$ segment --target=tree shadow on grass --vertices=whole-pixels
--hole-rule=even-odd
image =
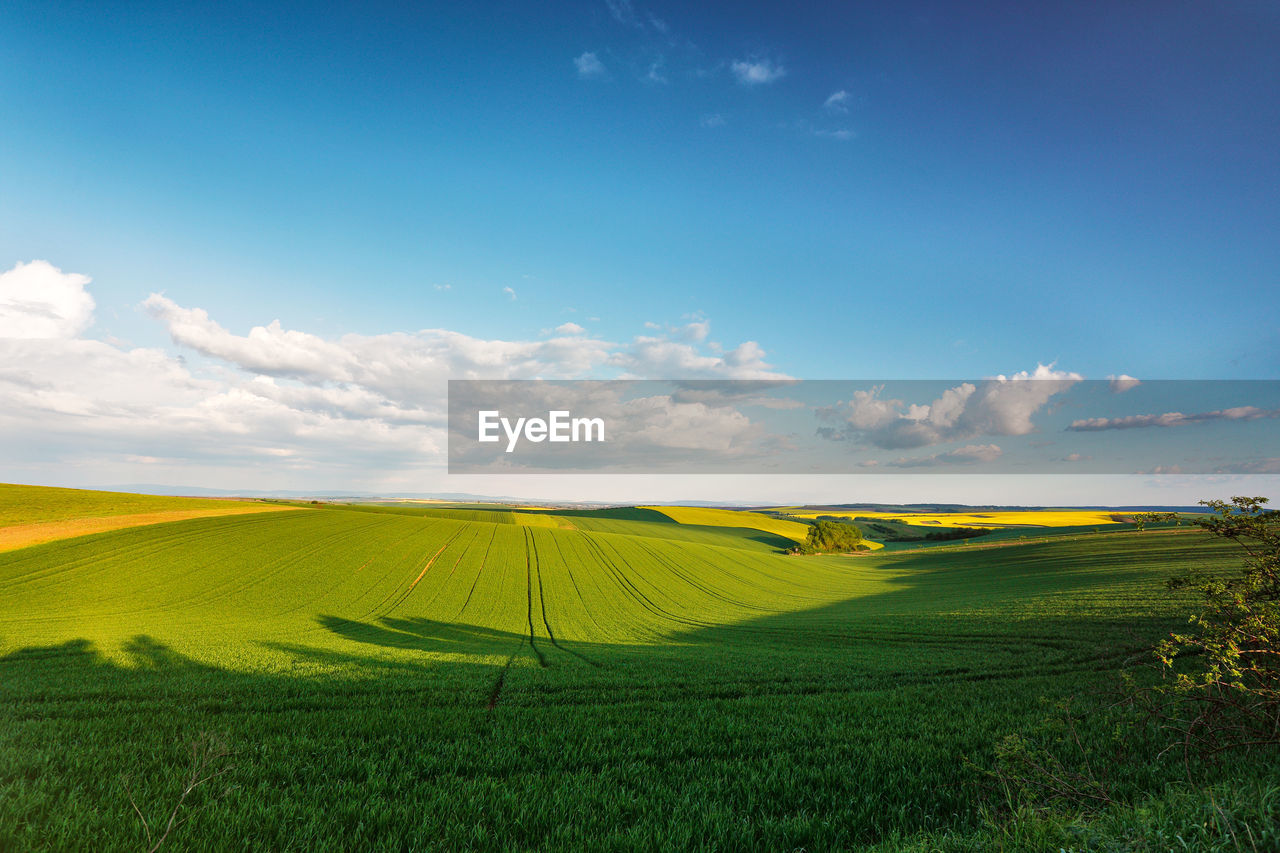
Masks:
[[[378,645],[390,648],[413,649],[432,652],[485,651],[497,652],[528,640],[528,634],[511,632],[469,624],[441,622],[421,617],[385,617],[376,622],[362,622],[328,614],[321,614],[315,618],[318,624],[334,634],[351,641]]]

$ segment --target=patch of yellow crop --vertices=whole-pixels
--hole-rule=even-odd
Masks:
[[[809,525],[799,522],[776,518],[756,512],[697,507],[661,506],[647,506],[639,508],[660,512],[678,523],[683,524],[719,527],[733,527],[757,529],[800,542],[807,538]]]
[[[962,513],[925,513],[858,511],[852,512],[816,512],[794,513],[795,517],[810,519],[825,517],[887,519],[914,525],[925,525],[945,527],[964,527],[996,529],[1006,527],[1054,527],[1085,526],[1117,523],[1111,511],[1083,510],[1024,510]]]
[[[188,519],[297,509],[296,507],[253,503],[228,503],[224,506],[204,509],[174,510],[20,524],[0,527],[0,552],[63,539],[120,529]]]

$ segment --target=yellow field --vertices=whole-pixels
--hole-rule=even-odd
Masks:
[[[1030,510],[1026,511],[1004,511],[969,513],[914,513],[865,511],[843,512],[814,512],[792,513],[793,517],[811,519],[820,517],[867,518],[892,520],[914,525],[929,525],[945,527],[998,528],[1015,526],[1050,527],[1085,526],[1117,523],[1112,517],[1113,513],[1109,511],[1081,510]]]
[[[660,512],[680,524],[758,529],[800,542],[807,538],[809,525],[798,522],[775,518],[754,512],[695,507],[661,506],[648,506],[639,508]]]
[[[99,517],[93,517],[18,524],[0,527],[0,552],[67,538],[126,528],[196,518],[289,510],[297,507],[244,502],[225,501],[221,506],[201,509],[172,510]]]

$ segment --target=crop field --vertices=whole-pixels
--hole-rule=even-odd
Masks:
[[[931,525],[945,527],[997,528],[1010,527],[1079,527],[1122,523],[1115,512],[1107,511],[1081,510],[1026,510],[1015,511],[923,513],[872,511],[835,512],[811,511],[791,512],[786,514],[803,519],[830,518],[864,518],[894,520],[914,525]]]
[[[186,498],[0,484],[0,551],[92,533],[193,518],[273,511],[281,508],[264,502]]]
[[[845,557],[788,557],[789,531],[729,524],[719,511],[648,508],[543,512],[399,505],[303,507],[134,527],[19,548],[0,555],[0,850],[146,850],[146,829],[164,826],[176,804],[183,819],[162,849],[597,850],[989,849],[990,764],[998,738],[1038,726],[1047,702],[1098,688],[1153,638],[1185,619],[1185,608],[1161,589],[1177,570],[1234,563],[1231,548],[1185,529],[1114,532],[986,550],[939,549]],[[1159,755],[1160,733],[1139,728],[1126,736],[1145,759],[1118,767],[1118,787],[1134,802],[1161,802],[1181,764]],[[182,799],[192,748],[212,738],[226,745],[225,774]],[[1280,782],[1274,765],[1210,767],[1245,799]],[[1112,748],[1116,721],[1100,712],[1079,735],[1100,752]],[[1280,798],[1272,797],[1253,836],[1280,845]],[[1206,829],[1177,826],[1190,839]]]
[[[808,530],[808,525],[753,512],[697,507],[663,506],[665,507],[644,507],[664,514],[678,523],[705,526],[744,527],[762,530],[797,541],[804,541]]]

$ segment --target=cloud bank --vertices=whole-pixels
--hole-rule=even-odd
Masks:
[[[269,464],[276,472],[319,470],[337,482],[381,477],[411,487],[416,472],[443,466],[448,379],[582,378],[587,377],[778,378],[758,343],[747,341],[728,349],[708,340],[705,320],[648,333],[620,342],[605,340],[570,322],[540,340],[485,339],[446,329],[325,337],[270,321],[239,334],[223,326],[202,308],[183,305],[164,294],[152,293],[140,306],[168,335],[177,350],[122,345],[86,337],[95,309],[88,276],[64,272],[44,261],[32,261],[0,274],[0,441],[36,475],[59,465],[106,471],[111,465],[204,466],[217,471]]]

